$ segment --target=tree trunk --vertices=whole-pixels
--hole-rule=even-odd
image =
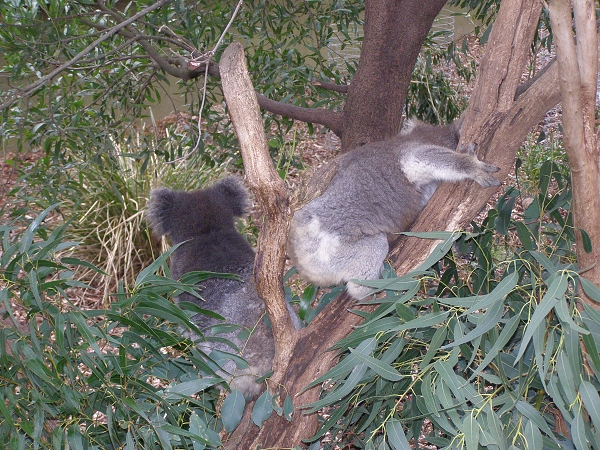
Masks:
[[[550,18],[556,47],[563,114],[563,135],[571,172],[573,196],[573,217],[576,230],[576,249],[580,274],[600,287],[600,189],[599,152],[595,129],[595,111],[598,65],[598,54],[596,20],[594,4],[583,0],[573,0],[573,7],[577,36],[577,47],[573,38],[571,6],[569,0],[552,0],[549,5]],[[582,230],[588,234],[592,245],[591,251],[586,250]],[[583,296],[583,300],[594,307],[600,309],[600,305],[588,297]]]
[[[350,85],[344,111],[344,123],[341,138],[343,152],[370,142],[384,140],[398,133],[409,84],[418,55],[435,18],[447,0],[367,0],[365,6],[364,38],[357,71]]]
[[[512,169],[516,150],[531,129],[558,100],[557,71],[551,66],[515,100],[516,92],[542,5],[536,0],[504,0],[485,53],[475,92],[465,120],[465,135],[469,142],[476,142],[486,149],[489,161],[502,166],[504,176]],[[318,386],[302,392],[304,387],[331,368],[336,356],[326,352],[334,343],[349,333],[354,325],[360,323],[360,317],[347,311],[350,304],[347,296],[342,296],[322,311],[308,327],[298,332],[277,330],[276,334],[287,340],[277,342],[275,372],[269,386],[272,392],[291,396],[296,409],[291,422],[274,414],[260,429],[251,422],[251,404],[247,409],[242,423],[227,441],[226,449],[285,448],[302,445],[301,439],[311,437],[316,431],[318,423],[316,414],[303,415],[297,407],[316,400],[321,392]],[[260,116],[246,106],[232,108],[231,102],[244,95],[239,89],[252,91],[251,85],[243,83],[229,90],[225,86],[241,75],[237,67],[224,65],[225,53],[220,66],[225,96],[241,145],[249,182],[267,213],[266,221],[275,220],[279,225],[261,232],[256,264],[258,281],[268,278],[270,287],[259,283],[259,292],[264,296],[269,314],[275,315],[273,322],[277,327],[284,323],[281,290],[283,263],[280,257],[267,259],[267,253],[280,251],[286,237],[289,218],[288,199],[277,183],[264,176],[263,169],[265,144],[248,144],[248,134],[240,131],[247,127],[260,127]],[[490,189],[483,191],[472,183],[463,183],[439,189],[418,219],[413,230],[457,229],[473,218],[494,192]],[[394,266],[400,274],[416,268],[429,253],[432,243],[412,238],[393,250]],[[358,108],[356,123],[367,122],[379,105],[372,109]],[[254,152],[262,153],[263,164],[253,162]],[[237,59],[242,61],[241,46],[236,46]],[[349,121],[351,103],[344,112]],[[270,268],[260,261],[272,260]],[[277,191],[269,197],[270,185]],[[382,139],[374,134],[367,139]],[[361,56],[361,64],[369,58]],[[390,128],[382,134],[395,132]],[[240,127],[243,122],[255,122]],[[370,47],[364,46],[363,53]]]

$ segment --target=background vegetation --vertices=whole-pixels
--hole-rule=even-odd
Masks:
[[[194,112],[204,100],[201,118],[186,116],[169,125],[153,119],[148,106],[171,101],[170,79],[124,38],[101,44],[76,70],[63,73],[35,96],[2,111],[1,137],[4,156],[19,169],[19,178],[2,211],[0,266],[0,431],[9,448],[215,448],[239,422],[244,405],[236,392],[220,397],[211,361],[182,336],[181,329],[198,331],[188,317],[202,311],[179,308],[170,301],[179,290],[188,290],[206,274],[193,274],[181,281],[170,280],[165,254],[145,229],[142,211],[150,188],[159,183],[186,190],[198,187],[241,165],[216,82],[205,91],[197,80],[177,83],[185,104]],[[273,412],[285,416],[320,410],[323,420],[317,435],[305,437],[311,448],[404,449],[427,445],[442,448],[600,448],[600,357],[600,316],[596,310],[576,307],[581,291],[600,302],[600,290],[576,272],[568,166],[558,140],[550,139],[523,147],[512,186],[507,187],[493,208],[466,233],[424,235],[444,241],[418,271],[397,278],[391,270],[377,285],[388,294],[371,314],[355,310],[365,322],[336,346],[341,361],[313,384],[324,384],[322,399],[303,408],[265,393],[253,407],[253,422],[260,426]],[[325,58],[325,49],[334,38],[352,46],[352,27],[360,24],[360,2],[248,3],[228,39],[244,39],[256,88],[274,98],[338,107],[335,98],[308,81],[314,78],[340,83],[352,77],[357,61]],[[4,102],[14,94],[11,84],[36,79],[98,37],[86,27],[86,2],[1,2],[0,49],[8,82],[1,93]],[[430,39],[414,77],[406,110],[432,122],[447,122],[460,113],[464,101],[440,69],[442,60],[454,61],[457,77],[468,83],[475,67],[461,65],[459,48],[438,49]],[[231,14],[226,4],[176,2],[144,18],[157,37],[163,23],[180,38],[203,43],[205,48],[217,41]],[[286,144],[293,122],[268,115],[265,121],[281,176],[288,177],[303,165]],[[314,287],[292,287],[286,293],[298,306],[300,318],[308,323],[341,289],[317,297]],[[493,14],[495,2],[473,4],[486,26]],[[37,152],[29,164],[19,162],[31,150]],[[135,56],[120,64],[118,50]],[[182,158],[199,141],[199,150],[190,158]]]

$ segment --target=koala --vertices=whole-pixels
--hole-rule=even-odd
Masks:
[[[346,282],[347,291],[352,298],[361,299],[374,291],[370,288],[356,284],[351,279],[372,280],[380,277],[389,248],[388,239],[392,234],[408,230],[442,181],[456,182],[471,179],[485,187],[501,184],[492,174],[500,169],[477,159],[474,145],[456,150],[460,137],[461,121],[443,126],[433,126],[414,120],[408,120],[400,134],[388,140],[370,143],[337,157],[337,167],[329,185],[320,196],[311,200],[293,214],[288,243],[288,252],[300,275],[317,285],[324,286]]]
[[[196,303],[204,309],[213,311],[224,317],[227,322],[239,325],[250,331],[250,336],[246,341],[237,337],[240,330],[218,334],[237,346],[249,365],[247,369],[237,369],[233,360],[227,360],[218,374],[228,380],[231,388],[240,390],[247,401],[257,397],[263,388],[254,380],[270,371],[274,355],[274,342],[271,328],[264,322],[265,307],[255,288],[253,273],[255,250],[236,229],[234,219],[245,215],[249,202],[248,193],[237,178],[228,176],[207,189],[188,192],[159,188],[152,191],[147,210],[148,221],[154,234],[168,236],[172,244],[184,243],[170,255],[170,268],[174,279],[178,279],[189,271],[206,271],[236,274],[241,280],[217,278],[211,278],[202,282],[200,293],[202,300],[188,293],[179,294],[177,300]],[[214,350],[238,353],[224,342],[199,342],[198,347],[207,354]],[[198,313],[192,320],[205,332],[211,334],[210,328],[223,322]]]

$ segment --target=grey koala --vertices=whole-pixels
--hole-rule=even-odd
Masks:
[[[148,221],[154,233],[168,236],[173,244],[185,242],[173,252],[170,258],[170,268],[174,279],[178,279],[189,271],[206,271],[237,274],[242,281],[232,279],[212,278],[203,282],[200,291],[203,301],[187,293],[180,294],[177,300],[196,303],[203,308],[216,312],[225,318],[227,322],[239,325],[250,331],[250,337],[244,341],[237,336],[240,330],[218,334],[237,345],[250,367],[239,370],[231,359],[221,366],[223,371],[218,374],[228,380],[231,388],[240,390],[248,401],[259,395],[263,387],[254,380],[271,370],[274,353],[274,342],[271,328],[264,322],[265,307],[255,288],[253,273],[255,251],[235,227],[234,218],[244,216],[249,203],[248,193],[236,177],[226,177],[207,189],[188,192],[159,188],[152,191],[147,209]],[[223,342],[199,342],[198,347],[208,354],[212,350],[238,353]],[[210,333],[210,327],[223,322],[198,314],[192,318],[203,331]]]
[[[434,126],[410,119],[400,134],[388,140],[370,143],[339,156],[336,171],[322,195],[312,200],[295,212],[292,219],[288,244],[288,251],[300,274],[313,283],[323,286],[347,282],[347,292],[357,300],[371,293],[373,289],[348,281],[352,279],[372,280],[380,277],[389,248],[388,239],[389,234],[406,231],[425,206],[442,181],[456,182],[472,178],[483,187],[496,186],[501,183],[490,174],[500,169],[477,159],[474,145],[456,150],[460,136],[461,120],[446,126]]]

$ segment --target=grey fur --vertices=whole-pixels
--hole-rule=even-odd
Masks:
[[[153,231],[159,235],[167,235],[173,244],[184,242],[170,257],[170,266],[173,278],[178,279],[189,271],[207,271],[238,274],[242,281],[218,278],[211,278],[202,283],[201,295],[204,301],[186,293],[180,294],[177,300],[197,303],[203,308],[216,312],[225,318],[227,322],[243,326],[251,332],[250,338],[243,341],[237,336],[240,331],[218,334],[236,344],[249,365],[247,369],[237,369],[233,361],[229,359],[222,367],[223,371],[218,373],[227,380],[231,388],[240,390],[248,401],[259,395],[263,387],[254,380],[271,370],[274,353],[274,342],[271,328],[264,321],[265,309],[263,300],[259,297],[254,284],[253,269],[255,253],[252,247],[235,228],[234,218],[244,215],[249,204],[248,193],[239,180],[229,176],[207,189],[188,192],[160,188],[152,191],[147,211],[148,220]],[[205,342],[199,342],[198,347],[208,353],[212,350],[236,353],[234,349],[221,342]],[[223,322],[200,314],[192,318],[200,328],[210,334],[210,327]]]
[[[454,182],[471,179],[486,187],[501,184],[490,173],[498,171],[499,167],[477,160],[474,145],[456,150],[460,136],[460,122],[444,126],[431,126],[415,120],[409,122],[399,135],[389,140],[370,143],[339,156],[335,162],[337,168],[330,184],[322,195],[310,201],[295,213],[292,219],[288,247],[290,255],[300,274],[313,283],[323,286],[347,282],[347,290],[352,297],[359,299],[371,293],[373,289],[348,281],[352,279],[371,280],[379,278],[389,249],[388,236],[408,229],[425,206],[439,184],[444,181]]]

